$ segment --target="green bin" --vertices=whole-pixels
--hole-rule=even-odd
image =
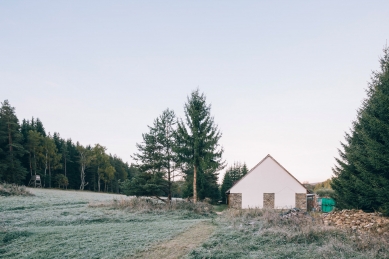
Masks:
[[[335,203],[334,199],[330,198],[321,198],[322,206],[321,204],[322,212],[330,212],[334,209],[335,205]]]

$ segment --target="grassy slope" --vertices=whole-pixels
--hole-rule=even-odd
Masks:
[[[278,213],[268,213],[264,215],[252,215],[248,212],[244,212],[240,215],[238,210],[234,216],[235,211],[226,211],[223,216],[219,217],[217,221],[218,227],[214,235],[199,247],[193,250],[188,256],[188,258],[218,258],[222,259],[227,258],[303,258],[307,259],[318,258],[389,258],[389,253],[388,240],[383,240],[373,236],[357,236],[353,239],[353,234],[342,231],[333,227],[328,227],[321,225],[318,221],[293,219],[287,220],[281,220]]]
[[[129,256],[148,248],[152,244],[176,235],[203,219],[194,219],[192,214],[175,212],[160,214],[139,214],[105,208],[91,208],[87,206],[89,202],[112,200],[112,195],[83,192],[44,190],[32,190],[37,196],[29,197],[8,197],[0,199],[0,258],[117,258]]]

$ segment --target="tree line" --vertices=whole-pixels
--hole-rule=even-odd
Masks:
[[[55,132],[52,135],[46,132],[42,122],[39,118],[29,120],[23,119],[21,125],[15,113],[15,108],[11,106],[8,99],[1,103],[0,114],[0,182],[4,182],[27,185],[32,175],[40,175],[43,188],[59,187],[84,190],[114,192],[119,193],[119,183],[131,176],[136,169],[115,155],[107,154],[105,147],[99,144],[83,146],[78,142],[74,143],[71,139],[65,139],[61,138],[59,133]]]
[[[41,175],[43,188],[60,187],[83,190],[119,192],[129,195],[146,196],[167,196],[169,201],[174,197],[189,197],[194,202],[208,198],[213,201],[219,200],[221,196],[218,180],[219,171],[225,168],[226,164],[222,157],[224,151],[219,142],[222,135],[211,114],[211,105],[206,103],[206,96],[197,89],[189,95],[184,107],[185,119],[177,118],[173,110],[167,109],[155,120],[146,133],[142,134],[142,142],[136,144],[137,152],[131,156],[136,163],[130,165],[115,155],[107,154],[105,147],[99,144],[83,146],[78,142],[61,138],[59,133],[46,133],[43,123],[38,119],[24,120],[20,124],[13,108],[6,99],[2,104],[0,112],[0,181],[27,185],[32,176]],[[232,171],[226,175],[233,175]]]

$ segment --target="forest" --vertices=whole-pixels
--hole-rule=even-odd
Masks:
[[[4,182],[24,185],[28,185],[32,175],[41,175],[42,187],[50,188],[57,187],[95,191],[115,192],[119,193],[119,183],[132,175],[134,171],[134,168],[117,156],[111,154],[107,154],[106,147],[99,144],[83,146],[78,141],[74,142],[71,138],[67,139],[61,138],[60,133],[54,132],[53,134],[46,132],[43,122],[39,118],[25,119],[20,123],[15,113],[15,108],[13,108],[7,99],[1,104],[0,113],[0,181]]]
[[[215,202],[221,198],[225,201],[225,192],[230,186],[247,172],[247,166],[236,163],[227,170],[221,187],[218,183],[218,172],[226,167],[226,162],[221,158],[224,151],[219,142],[222,134],[215,123],[210,111],[211,107],[206,101],[206,96],[197,89],[190,94],[185,105],[185,120],[176,117],[174,111],[167,109],[149,126],[149,132],[142,134],[142,141],[136,144],[138,152],[131,156],[136,163],[130,165],[116,155],[108,154],[106,147],[100,144],[82,146],[78,141],[62,138],[59,132],[47,132],[42,121],[38,118],[24,119],[20,123],[12,106],[8,100],[2,101],[0,112],[0,182],[12,183],[27,186],[32,176],[40,175],[43,188],[58,188],[75,189],[102,192],[123,193],[128,195],[145,196],[167,196],[169,200],[173,197],[193,197],[194,201],[208,199]]]

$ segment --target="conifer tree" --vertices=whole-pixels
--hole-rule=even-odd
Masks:
[[[20,184],[24,180],[27,170],[22,166],[21,159],[26,152],[22,145],[23,136],[20,131],[20,127],[18,119],[15,113],[15,108],[11,106],[7,99],[1,104],[0,113],[0,181],[5,181],[7,182]]]
[[[337,163],[333,170],[335,175],[332,181],[331,185],[335,192],[335,198],[337,202],[337,206],[341,208],[358,208],[367,211],[380,210],[389,216],[389,116],[389,48],[384,48],[384,55],[380,60],[380,71],[373,73],[372,80],[367,89],[367,96],[357,114],[357,119],[353,122],[350,134],[346,133],[345,139],[345,143],[341,143],[343,150],[339,150],[340,159],[336,159]]]
[[[227,203],[227,198],[226,194],[227,190],[228,190],[232,187],[233,183],[233,182],[230,175],[229,171],[227,170],[224,176],[223,181],[221,187],[221,195],[222,201],[223,203]]]
[[[141,173],[150,174],[153,176],[144,176],[140,182],[144,182],[148,179],[153,182],[154,185],[158,183],[162,184],[157,188],[165,191],[168,196],[168,200],[171,200],[172,192],[172,184],[176,170],[175,161],[175,154],[173,150],[174,142],[174,136],[176,120],[174,112],[172,110],[166,109],[158,118],[154,120],[153,126],[149,126],[149,133],[142,134],[143,140],[142,144],[137,144],[137,148],[139,152],[134,154],[133,157],[137,162]],[[155,178],[164,178],[166,181],[159,179]]]
[[[234,164],[228,168],[227,169],[225,174],[223,180],[221,187],[221,195],[222,201],[226,203],[227,201],[226,191],[227,191],[238,181],[245,175],[246,175],[248,170],[245,162],[242,166],[242,164],[238,162],[234,162]]]
[[[222,135],[215,124],[213,118],[210,114],[211,106],[206,104],[206,98],[204,94],[200,94],[199,89],[192,92],[185,105],[185,123],[181,120],[177,123],[176,141],[175,150],[178,156],[179,163],[189,169],[193,169],[193,177],[186,177],[186,180],[193,180],[193,198],[195,203],[198,198],[198,187],[203,197],[213,196],[218,192],[217,183],[217,171],[221,170],[224,166],[222,159],[223,149],[219,146],[219,141]],[[204,188],[207,186],[211,188],[208,191]],[[198,183],[198,175],[200,180]]]

